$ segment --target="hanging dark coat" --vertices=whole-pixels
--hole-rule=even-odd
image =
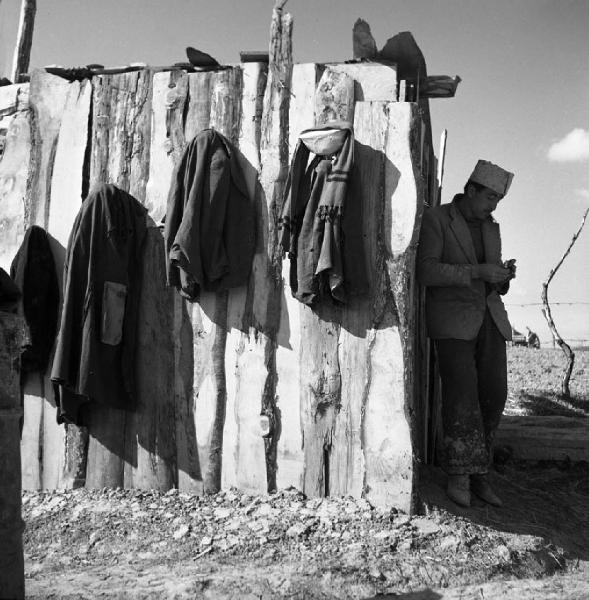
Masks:
[[[174,172],[168,200],[164,234],[166,244],[168,284],[178,288],[182,295],[193,301],[197,299],[200,290],[218,291],[242,285],[247,281],[251,268],[255,245],[255,206],[249,197],[237,156],[237,151],[225,137],[213,129],[207,129],[198,133],[188,145]]]
[[[303,140],[299,139],[293,155],[288,177],[280,223],[281,232],[280,243],[283,250],[290,258],[290,285],[293,296],[302,302],[311,305],[321,297],[328,296],[339,302],[345,302],[349,294],[363,294],[368,288],[362,230],[362,213],[359,194],[354,179],[354,137],[351,123],[343,121],[333,121],[322,126],[301,132],[301,134],[313,131],[340,129],[347,132],[340,148],[332,157],[316,154],[309,163],[311,152]]]
[[[63,306],[60,326],[51,376],[56,394],[59,422],[84,423],[79,408],[90,400],[122,409],[133,409],[135,400],[134,365],[141,251],[146,232],[146,210],[135,198],[113,185],[105,184],[92,191],[84,201],[74,223],[65,256]]]
[[[47,232],[39,226],[31,226],[26,232],[22,243],[11,264],[11,277],[22,291],[22,295],[19,305],[19,310],[25,319],[29,334],[21,359],[22,372],[36,371],[42,373],[46,371],[55,340],[59,310],[59,287],[55,264]]]

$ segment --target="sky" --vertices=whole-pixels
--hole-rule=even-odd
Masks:
[[[505,301],[513,325],[522,331],[527,325],[537,332],[544,343],[552,339],[539,307],[541,287],[566,250],[589,204],[589,70],[586,59],[589,48],[589,0],[317,0],[288,0],[286,8],[294,18],[293,49],[295,62],[336,62],[352,58],[352,28],[357,17],[367,20],[380,49],[388,38],[401,31],[411,31],[425,56],[429,75],[459,75],[462,79],[455,98],[430,100],[435,153],[442,129],[448,131],[442,201],[449,202],[460,191],[479,158],[489,160],[516,174],[511,189],[494,214],[502,229],[504,258],[517,258],[518,272]],[[272,0],[37,0],[37,13],[30,68],[56,64],[75,66],[98,63],[110,66],[140,61],[154,66],[186,61],[185,46],[193,46],[210,53],[223,63],[238,63],[240,50],[267,50]],[[556,326],[565,340],[589,340],[589,222],[548,288]],[[0,69],[3,76],[9,74],[18,23],[20,0],[0,0]]]

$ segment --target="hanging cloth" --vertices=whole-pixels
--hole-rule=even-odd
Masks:
[[[21,368],[23,372],[36,372],[45,373],[56,336],[59,307],[59,287],[55,264],[47,232],[41,227],[33,225],[25,233],[23,241],[12,262],[10,272],[12,278],[23,293],[19,303],[19,313],[23,315],[28,328],[29,334],[21,359]]]
[[[354,162],[354,138],[352,124],[346,121],[332,121],[320,127],[304,130],[299,136],[289,171],[280,223],[281,232],[280,243],[283,250],[290,258],[290,284],[293,295],[305,304],[313,304],[318,298],[328,294],[337,302],[345,302],[348,293],[363,293],[367,288],[364,261],[359,200],[359,194],[351,193]],[[352,279],[347,274],[355,274]]]
[[[164,235],[166,244],[168,284],[176,287],[182,295],[192,301],[197,300],[201,289],[209,291],[221,291],[244,284],[248,279],[252,264],[256,235],[255,206],[249,197],[235,148],[223,135],[213,129],[207,129],[198,133],[187,146],[174,172],[168,199]]]
[[[60,326],[51,375],[58,409],[58,422],[84,423],[80,408],[91,400],[120,409],[133,409],[135,401],[134,365],[138,303],[140,290],[141,252],[146,233],[146,209],[132,196],[112,184],[104,184],[92,191],[84,201],[74,223],[66,251],[64,269],[63,305]]]

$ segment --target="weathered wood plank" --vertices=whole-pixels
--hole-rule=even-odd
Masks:
[[[79,82],[72,82],[69,86],[61,119],[58,137],[56,141],[53,163],[48,162],[48,167],[51,171],[50,187],[47,192],[45,207],[47,230],[65,251],[73,224],[81,206],[84,192],[84,168],[88,139],[88,128],[92,91],[90,80]],[[56,267],[61,275],[63,268],[63,254],[56,248]]]
[[[151,71],[146,70],[118,75],[107,75],[94,78],[92,147],[90,167],[90,184],[113,183],[141,201],[145,200],[147,179],[149,175],[149,150],[151,115]],[[92,407],[89,427],[90,437],[88,448],[87,487],[123,487],[125,483],[125,469],[130,480],[133,462],[137,452],[137,422],[141,419],[150,419],[145,399],[138,398],[135,412],[131,413],[95,403]]]
[[[184,147],[182,120],[182,115],[187,101],[188,89],[187,73],[163,72],[154,74],[153,81],[151,109],[151,130],[149,172],[146,188],[145,205],[155,223],[159,224],[166,213],[168,196],[173,170],[177,159]],[[172,133],[174,129],[179,129],[182,140],[177,140],[178,133]]]
[[[211,88],[217,75],[212,72],[204,72],[200,73],[188,74],[188,103],[185,120],[185,128],[184,132],[186,141],[192,140],[198,132],[209,127],[211,116]]]
[[[125,451],[129,459],[125,473],[125,487],[148,489],[168,490],[176,485],[176,436],[174,392],[175,381],[174,362],[174,307],[173,290],[167,288],[164,243],[161,232],[156,227],[149,227],[144,245],[142,268],[142,285],[138,311],[136,355],[136,379],[137,409],[127,417],[127,442],[131,448]]]
[[[31,169],[27,193],[28,224],[47,228],[49,211],[50,185],[56,146],[61,124],[61,120],[70,88],[70,84],[65,79],[48,74],[43,69],[33,70],[30,85],[31,131],[32,142],[31,155]]]
[[[202,292],[198,303],[193,306],[192,313],[194,336],[194,394],[195,398],[194,418],[200,466],[204,492],[214,492],[220,489],[222,480],[223,436],[225,421],[227,398],[226,364],[228,292]],[[216,73],[210,82],[211,95],[210,126],[216,129],[236,144],[239,134],[242,87],[243,83],[241,69],[237,67]],[[203,326],[207,327],[207,333],[203,336]],[[206,91],[208,80],[203,81]]]
[[[45,140],[40,135],[39,164],[46,165],[46,173],[38,179],[37,186],[39,207],[36,211],[36,218],[47,229],[61,289],[65,251],[75,218],[80,208],[84,191],[84,172],[88,138],[88,128],[92,89],[89,81],[67,83],[60,114],[55,112],[58,108],[42,105],[36,109],[40,113],[45,113],[44,123],[59,125],[56,135]],[[51,383],[48,374],[44,379],[44,390],[42,431],[43,435],[40,443],[42,486],[47,489],[78,487],[85,476],[87,442],[87,430],[72,425],[63,426],[56,423],[56,410]],[[53,80],[60,78],[39,75],[39,89],[34,101],[45,100],[44,89],[49,87],[48,103],[55,95],[59,102],[62,98],[63,88]]]
[[[280,324],[281,254],[278,244],[278,220],[288,168],[288,122],[292,68],[292,17],[276,6],[273,12],[270,33],[270,55],[267,83],[265,87],[260,134],[260,181],[264,199],[261,205],[265,232],[262,251],[256,254],[249,292],[248,304],[251,308],[248,336],[243,352],[239,358],[242,380],[251,368],[256,380],[250,380],[251,395],[238,397],[242,407],[255,407],[259,411],[258,424],[261,416],[268,424],[267,437],[261,438],[264,426],[255,427],[253,408],[240,423],[240,436],[238,472],[247,488],[259,492],[276,490],[277,446],[281,426],[276,406],[276,335]],[[249,449],[244,455],[253,456],[255,467],[241,455],[249,438]]]
[[[261,469],[255,469],[260,481],[256,482],[256,489],[265,489],[265,471],[263,457],[263,443],[259,430],[260,400],[263,390],[258,397],[250,392],[244,394],[240,378],[243,349],[255,341],[249,342],[249,316],[251,312],[247,305],[252,301],[253,288],[256,284],[254,270],[250,278],[250,284],[229,290],[227,317],[228,336],[225,363],[227,394],[226,418],[224,431],[222,487],[239,486],[241,474],[238,470],[239,455],[242,446],[258,448],[262,455],[253,458],[253,463],[261,459]],[[268,66],[260,63],[247,63],[242,65],[243,83],[241,103],[240,129],[237,144],[239,149],[238,158],[250,198],[254,199],[257,217],[257,245],[254,263],[260,262],[260,254],[266,254],[263,243],[265,226],[267,220],[262,209],[263,198],[259,180],[260,156],[261,114]],[[244,441],[243,435],[247,432],[253,437],[250,441]]]
[[[42,481],[42,489],[57,489],[61,488],[64,474],[66,439],[66,428],[56,422],[56,407],[52,393],[50,392],[51,386],[48,375],[44,380],[45,399],[43,407],[42,434],[42,463],[41,467]]]
[[[22,487],[25,490],[38,490],[42,488],[42,440],[44,393],[41,374],[37,373],[29,373],[26,378],[23,388],[24,419],[21,440]]]
[[[93,133],[90,178],[90,183],[113,183],[143,202],[145,198],[145,189],[149,174],[149,165],[151,110],[150,111],[152,71],[146,70],[115,75],[103,75],[93,79],[94,92],[93,105]]]
[[[136,173],[135,184],[130,179],[130,187],[136,186],[136,196],[140,199],[143,188],[145,192],[145,203],[150,215],[147,234],[144,246],[137,330],[136,365],[137,407],[126,415],[126,444],[125,487],[166,490],[177,485],[175,394],[175,354],[176,332],[174,328],[175,295],[166,286],[165,254],[163,237],[154,220],[160,221],[166,210],[167,197],[174,163],[183,148],[182,117],[187,89],[185,73],[155,73],[152,83],[152,100],[145,103],[145,110],[150,112],[151,128],[145,117],[136,120],[140,135],[135,134],[140,150],[144,149],[143,140],[149,136],[150,143],[149,154],[143,151],[143,158],[149,165],[147,183],[143,179],[145,167],[136,168],[131,163],[131,173]],[[175,147],[178,129],[181,138]]]
[[[326,65],[329,69],[337,72],[344,73],[354,80],[354,95],[357,101],[378,101],[391,102],[397,100],[397,73],[395,65],[385,65],[374,63],[346,64],[345,63],[330,63]]]
[[[195,363],[194,356],[197,332],[193,331],[192,314],[194,309],[193,304],[183,299],[174,289],[174,354],[176,441],[177,485],[180,490],[201,494],[203,490],[203,473],[197,445],[194,392]],[[211,73],[198,73],[193,75],[170,75],[170,85],[174,85],[173,92],[167,97],[165,142],[166,150],[175,166],[180,158],[187,142],[195,135],[190,129],[195,119],[199,119],[199,126],[208,127],[210,119],[210,91]],[[198,102],[201,97],[206,97],[207,108],[200,111],[195,110],[193,103]],[[168,178],[167,191],[170,187],[172,178]]]
[[[301,341],[300,345],[301,405],[305,463],[303,491],[308,495],[317,496],[330,495],[332,482],[336,484],[335,493],[340,493],[348,486],[342,482],[347,480],[347,461],[342,460],[342,453],[348,456],[348,441],[345,435],[340,438],[337,450],[338,457],[332,466],[335,423],[342,406],[342,384],[338,350],[342,315],[342,308],[326,297],[312,309],[304,305],[300,307]],[[344,74],[326,68],[317,86],[314,111],[317,126],[332,120],[353,120],[354,108],[354,81]],[[343,467],[346,473],[339,471]]]
[[[495,446],[509,446],[513,452],[512,458],[520,460],[589,461],[589,419],[558,416],[504,416],[496,433]]]
[[[16,83],[24,81],[29,67],[36,11],[36,0],[22,0],[17,37],[17,41],[14,53],[11,78]]]
[[[315,98],[315,119],[317,125],[321,125],[331,120],[347,120],[352,121],[354,113],[354,83],[353,79],[344,73],[333,70],[327,67],[324,71],[318,83]]]
[[[365,486],[366,497],[377,506],[396,506],[408,512],[412,509],[414,488],[413,448],[409,418],[410,402],[414,395],[413,381],[408,373],[412,368],[414,331],[404,327],[413,319],[406,296],[412,296],[413,290],[409,282],[398,286],[398,263],[387,262],[387,240],[391,235],[384,217],[387,204],[393,201],[392,196],[397,193],[405,195],[398,203],[417,203],[418,197],[415,170],[415,148],[410,137],[411,113],[402,121],[390,117],[390,110],[396,111],[399,104],[361,103],[356,105],[359,142],[379,151],[384,169],[384,194],[376,205],[366,206],[366,212],[375,215],[377,227],[370,235],[368,263],[378,265],[375,275],[375,300],[373,304],[373,331],[370,336],[369,367],[369,383],[363,427],[366,468]],[[399,176],[411,180],[407,189],[397,187]],[[379,140],[373,138],[382,132]],[[403,252],[401,260],[406,260]]]
[[[0,205],[1,209],[0,226],[0,236],[2,240],[0,247],[0,267],[9,272],[11,263],[23,240],[25,229],[25,202],[27,182],[29,174],[31,143],[28,107],[29,85],[15,85],[0,88],[0,131],[0,152],[2,156],[0,163]]]
[[[292,486],[302,490],[304,466],[303,437],[301,426],[301,405],[299,389],[300,375],[300,365],[299,361],[301,337],[300,312],[300,302],[293,297],[289,282],[290,261],[285,257],[282,264],[282,288],[280,313],[281,317],[277,337],[276,366],[278,379],[276,385],[277,409],[280,415],[281,430],[277,448],[277,488],[285,488]],[[315,125],[315,95],[317,76],[317,64],[298,64],[293,66],[291,90],[292,94],[289,107],[289,159],[292,157],[300,132]]]

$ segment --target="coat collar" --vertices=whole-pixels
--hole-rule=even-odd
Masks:
[[[469,228],[463,216],[458,207],[457,202],[462,198],[463,194],[458,194],[454,198],[449,208],[449,212],[451,220],[450,226],[461,248],[470,264],[478,264],[472,239]],[[501,250],[499,226],[491,216],[482,223],[481,228],[485,253],[485,261],[489,263],[500,263],[501,259]]]

